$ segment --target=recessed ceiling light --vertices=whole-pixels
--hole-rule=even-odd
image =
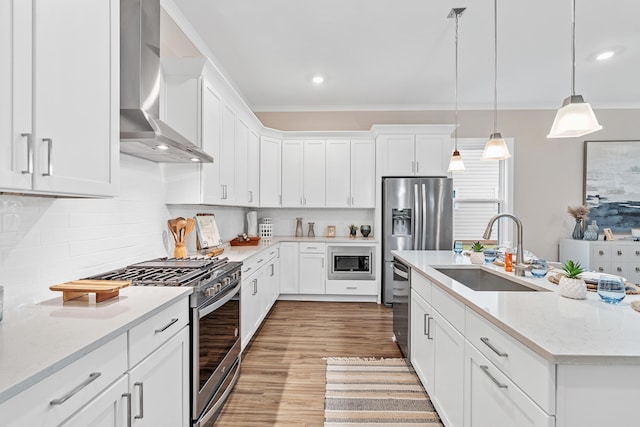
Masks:
[[[615,52],[610,50],[611,51],[605,51],[597,55],[596,58],[597,60],[602,61],[609,59],[614,56]]]
[[[168,150],[169,148],[170,147],[164,144],[160,144],[155,147],[161,150]]]
[[[317,85],[322,84],[324,81],[324,77],[320,75],[317,75],[312,78],[312,82]]]
[[[201,160],[198,158],[194,157],[190,159],[192,162],[198,162]]]

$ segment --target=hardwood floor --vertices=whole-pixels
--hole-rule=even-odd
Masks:
[[[240,378],[221,413],[215,425],[221,427],[312,426],[324,426],[325,361],[322,357],[402,357],[397,345],[392,340],[392,310],[376,303],[345,303],[278,301],[243,355]]]

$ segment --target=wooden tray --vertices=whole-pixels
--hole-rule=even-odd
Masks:
[[[101,302],[119,295],[119,290],[130,285],[131,281],[109,280],[78,280],[56,285],[50,286],[50,290],[63,292],[63,301],[66,301],[81,297],[90,293],[96,293],[96,303]]]
[[[625,284],[626,295],[640,295],[640,286],[634,284],[627,281]],[[562,276],[562,273],[554,274],[547,274],[547,280],[552,283],[558,285],[559,281]],[[593,292],[597,292],[597,283],[589,282],[585,282],[587,291]]]
[[[230,241],[230,245],[233,246],[256,246],[258,245],[261,238],[259,237],[249,237],[249,241],[238,240],[240,239],[236,238]]]

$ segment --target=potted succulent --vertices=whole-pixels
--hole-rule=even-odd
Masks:
[[[358,227],[358,226],[352,224],[347,227],[350,229],[350,236],[351,238],[355,238],[357,233]]]
[[[578,276],[585,271],[579,263],[572,260],[568,260],[562,265],[563,274],[559,281],[559,293],[565,297],[575,299],[586,299],[587,291],[585,281]]]
[[[484,252],[483,254],[484,246],[478,241],[471,246],[470,257],[470,259],[472,264],[483,264],[484,262]]]

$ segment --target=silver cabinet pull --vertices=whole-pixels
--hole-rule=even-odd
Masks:
[[[279,195],[278,197],[279,201],[279,205],[282,205],[282,195]]]
[[[52,176],[53,174],[52,155],[52,151],[53,139],[51,138],[43,138],[42,141],[46,143],[47,143],[47,149],[48,153],[47,162],[47,172],[42,174],[42,176]]]
[[[433,338],[431,335],[431,320],[435,319],[434,318],[430,316],[427,319],[427,336],[429,340],[433,340]]]
[[[273,277],[275,274],[275,264],[271,264],[271,272],[270,276]]]
[[[351,197],[351,206],[355,205],[354,204],[354,197]]]
[[[636,250],[635,253],[636,255],[640,255],[640,251],[638,250]]]
[[[424,313],[423,318],[423,335],[427,336],[428,337],[427,327],[428,321],[428,316],[430,316],[426,313]]]
[[[101,376],[101,372],[91,372],[89,377],[76,387],[64,396],[60,398],[50,401],[50,405],[54,406],[63,404],[65,402],[84,388]]]
[[[131,427],[132,423],[131,414],[131,393],[125,393],[121,396],[127,399],[127,427]]]
[[[304,203],[303,203],[306,207],[307,202],[306,197],[303,197],[303,198]]]
[[[259,263],[260,263],[264,261],[264,259],[261,259],[256,262]]]
[[[163,332],[173,325],[174,324],[180,320],[177,318],[172,318],[170,322],[163,327],[155,330],[155,334],[158,334]]]
[[[252,294],[252,295],[256,295],[258,291],[257,286],[257,279],[254,279],[253,282],[253,286],[254,290]]]
[[[604,271],[603,267],[598,267],[598,271],[600,272],[604,272]]]
[[[349,290],[357,290],[357,287],[353,286],[347,286],[346,289]]]
[[[621,267],[617,267],[616,269],[618,272],[622,272],[622,268]]]
[[[245,273],[251,270],[253,268],[249,267],[246,269],[242,271]]]
[[[416,173],[419,173],[419,162],[416,162]]]
[[[502,388],[506,389],[509,387],[505,384],[503,384],[498,381],[489,371],[489,367],[486,365],[480,365],[479,367],[483,370],[488,377],[500,388],[502,389]]]
[[[622,255],[622,251],[620,250],[618,250],[617,253],[617,255],[621,256]]]
[[[134,382],[134,387],[139,387],[139,414],[134,417],[136,419],[142,419],[144,416],[144,410],[143,383],[141,382],[136,382],[135,384]]]
[[[635,267],[635,271],[638,272],[640,272],[640,267]]]
[[[30,133],[21,133],[21,136],[27,138],[27,170],[24,170],[20,172],[23,174],[32,174],[33,172],[33,149],[32,134]]]
[[[252,203],[253,203],[253,191],[250,190],[249,193],[249,202]]]
[[[599,252],[599,255],[604,255],[604,251],[603,250],[599,250],[598,254]]]
[[[489,342],[489,338],[485,337],[481,337],[480,340],[488,347],[499,356],[502,357],[507,357],[508,355],[507,353],[503,352],[502,352],[495,347]]]

